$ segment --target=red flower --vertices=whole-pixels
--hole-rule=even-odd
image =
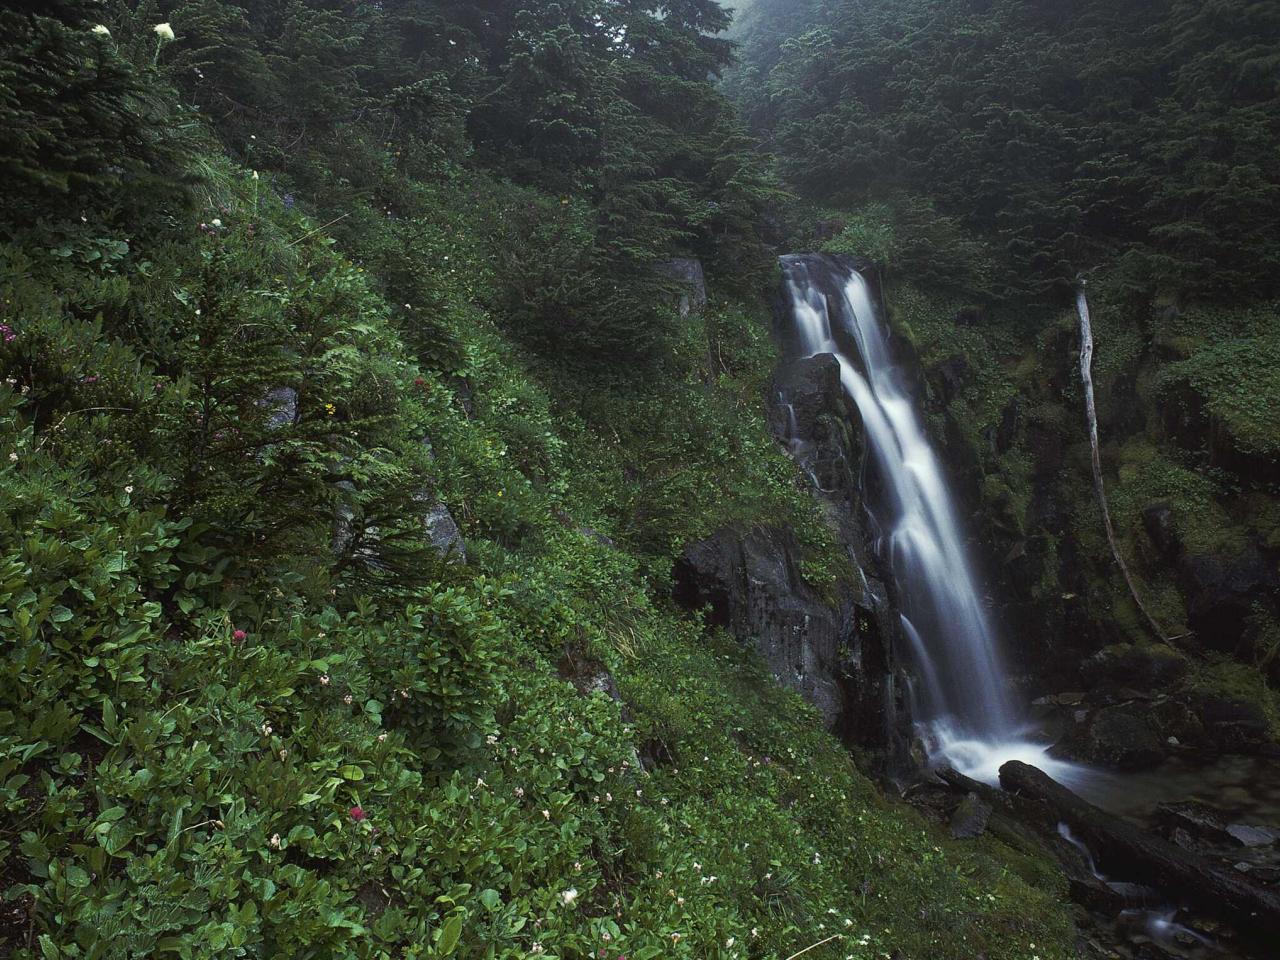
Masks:
[[[243,629],[238,629],[233,632],[232,638],[234,642],[239,643],[244,641],[247,637],[247,633]]]
[[[414,381],[415,386],[420,387],[424,386],[425,382],[424,378],[420,377],[416,377]]]
[[[363,809],[358,805],[350,808],[349,813],[354,822],[359,822],[366,819],[366,815]]]

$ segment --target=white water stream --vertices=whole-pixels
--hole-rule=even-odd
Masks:
[[[863,276],[833,259],[819,256],[793,256],[782,258],[800,355],[832,354],[839,363],[843,387],[857,407],[880,482],[870,509],[879,531],[879,547],[896,583],[905,640],[915,674],[911,707],[915,723],[935,763],[948,764],[974,778],[994,783],[1002,763],[1014,758],[1035,765],[1059,781],[1071,782],[1075,766],[1047,757],[1047,746],[1028,736],[1020,712],[1010,701],[1007,676],[987,610],[980,596],[945,477],[900,370],[892,360],[888,333]]]

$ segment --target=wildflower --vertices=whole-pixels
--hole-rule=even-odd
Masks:
[[[257,182],[260,178],[258,171],[255,169],[252,173],[252,179]]]
[[[264,736],[269,736],[272,734],[273,730],[272,726],[268,723],[264,723],[261,727],[261,731]]]
[[[366,819],[366,812],[358,805],[350,807],[349,814],[353,821],[360,822]]]
[[[560,895],[560,899],[565,906],[572,906],[578,896],[578,891],[574,888],[569,888]]]
[[[330,683],[330,677],[327,675],[321,675],[319,679],[319,683],[323,686],[328,686]]]
[[[515,788],[514,793],[517,798],[524,798],[525,792],[523,788],[519,786]]]
[[[9,457],[10,462],[17,462],[20,456],[15,452],[10,452]]]
[[[238,629],[233,632],[232,636],[233,642],[240,643],[247,639],[247,633],[242,629]]]
[[[497,743],[498,738],[496,734],[491,734],[486,737],[486,743],[489,745],[493,745]]]
[[[324,406],[327,415],[332,416],[336,413],[336,408],[334,404],[330,403],[325,403]]]
[[[281,845],[281,836],[276,832],[271,838],[269,842],[272,849],[279,849]]]
[[[543,947],[539,942],[534,942],[531,946],[531,953],[536,954],[541,954],[545,951]]]
[[[550,811],[544,808],[541,812],[544,818],[545,819],[549,820],[550,816]]]
[[[673,944],[678,943],[681,938],[681,934],[677,932],[673,932],[671,935],[671,939]]]
[[[726,940],[726,948],[732,949],[736,942],[736,938],[731,937]]]
[[[291,193],[286,193],[283,198],[283,203],[286,210],[292,209],[295,203],[295,196]]]
[[[95,35],[109,38],[111,35],[110,30],[105,25],[99,24],[92,28],[91,33]]]
[[[377,736],[377,741],[381,743],[386,741],[387,737],[387,733],[382,733]]]
[[[344,695],[343,700],[344,704],[349,705],[353,704],[353,697],[350,693],[346,695]]]
[[[603,931],[601,935],[602,942],[610,942],[612,938],[611,934],[607,931]]]
[[[279,752],[279,758],[282,762],[287,758],[288,754],[288,749],[281,749]]]
[[[581,862],[577,860],[573,866],[574,871],[580,873],[583,868]]]
[[[156,25],[153,30],[162,41],[172,41],[176,38],[170,23],[167,22]]]

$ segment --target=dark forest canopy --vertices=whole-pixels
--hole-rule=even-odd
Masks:
[[[1280,222],[1280,158],[1274,148],[1280,129],[1280,4],[1237,0],[758,0],[746,25],[743,66],[731,80],[732,91],[756,131],[779,156],[789,182],[806,197],[844,209],[876,202],[909,230],[927,234],[953,222],[989,241],[997,263],[990,272],[993,288],[1056,285],[1100,264],[1119,265],[1134,289],[1210,290],[1255,293],[1274,291],[1280,252],[1274,241]]]

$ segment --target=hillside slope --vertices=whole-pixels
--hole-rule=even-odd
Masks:
[[[280,4],[203,3],[58,3],[2,13],[5,125],[18,132],[0,158],[12,186],[0,203],[0,518],[0,953],[20,957],[786,957],[823,940],[811,957],[1013,958],[1074,956],[1057,879],[989,839],[960,846],[880,795],[810,709],[771,682],[748,644],[707,629],[669,601],[671,565],[683,544],[729,526],[777,523],[794,529],[818,591],[841,561],[817,507],[765,428],[762,392],[774,358],[758,288],[768,275],[717,270],[708,309],[682,318],[653,263],[692,251],[714,265],[759,261],[749,196],[768,180],[751,172],[730,129],[680,130],[721,110],[694,49],[716,56],[714,4],[684,4],[686,33],[638,8],[633,21],[702,80],[662,73],[656,61],[594,59],[589,4],[563,6],[548,24],[500,3],[478,24],[469,4]],[[529,127],[467,108],[468,97],[504,105],[516,89],[537,101]],[[668,82],[697,95],[706,113],[663,118],[651,85]],[[592,123],[614,134],[638,127],[625,156],[593,154]],[[567,109],[589,91],[606,91],[587,116]],[[580,84],[623,67],[616,87]]]

